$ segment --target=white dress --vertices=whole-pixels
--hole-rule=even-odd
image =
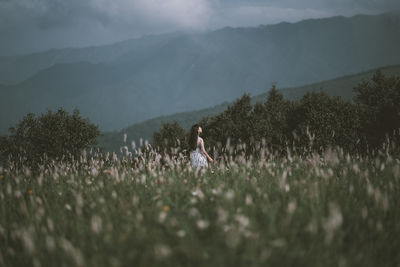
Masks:
[[[206,156],[202,153],[201,148],[200,140],[203,140],[199,137],[198,136],[197,143],[197,147],[196,149],[191,151],[190,154],[191,163],[192,167],[208,167],[208,162]]]

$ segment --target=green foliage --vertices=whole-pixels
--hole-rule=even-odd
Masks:
[[[308,93],[299,101],[288,101],[273,87],[264,103],[258,102],[252,107],[247,94],[238,100],[224,112],[214,117],[203,119],[200,123],[204,129],[204,136],[211,148],[217,143],[225,144],[228,138],[234,144],[245,142],[249,149],[257,142],[263,141],[272,149],[283,154],[288,144],[293,144],[300,149],[314,150],[322,150],[330,146],[339,146],[349,151],[354,151],[358,139],[359,119],[359,113],[357,107],[349,101],[345,101],[338,97],[330,97],[324,93]]]
[[[161,128],[162,122],[169,121],[177,121],[185,130],[189,130],[191,126],[208,116],[213,117],[223,112],[228,106],[233,104],[233,102],[225,102],[217,106],[207,108],[188,112],[184,112],[158,117],[134,124],[120,131],[110,132],[105,132],[103,137],[98,138],[99,142],[104,150],[111,152],[120,150],[120,147],[126,145],[123,141],[122,136],[126,133],[128,137],[128,143],[135,141],[137,144],[141,138],[152,143],[152,139],[153,133]],[[351,101],[354,95],[353,88],[364,80],[369,80],[374,74],[376,70],[369,71],[352,75],[348,75],[331,80],[321,82],[293,88],[279,88],[278,92],[282,94],[285,100],[290,100],[291,106],[301,99],[307,92],[322,91],[331,97],[335,96],[339,96],[345,100]],[[400,66],[390,66],[379,69],[386,75],[400,75]],[[256,106],[258,101],[262,103],[268,98],[269,92],[251,97],[251,101],[252,105]]]
[[[277,91],[275,86],[273,86],[269,93],[267,99],[264,103],[260,102],[256,103],[252,112],[251,119],[253,128],[251,133],[254,137],[255,140],[263,140],[274,149],[278,149],[283,147],[287,140],[288,127],[289,127],[287,118],[294,105],[289,101],[284,99],[283,95]]]
[[[360,124],[359,119],[359,113],[356,106],[350,102],[342,100],[340,97],[330,97],[321,92],[318,93],[314,92],[305,95],[293,110],[290,116],[290,123],[294,133],[298,135],[298,139],[294,141],[302,147],[307,146],[313,151],[320,151],[330,146],[339,146],[351,151],[355,150],[355,146],[359,137],[357,135]]]
[[[213,117],[207,117],[200,121],[204,131],[204,136],[208,144],[212,149],[221,148],[221,144],[225,144],[229,138],[234,145],[243,142],[251,149],[256,143],[261,141],[266,142],[269,147],[280,153],[284,153],[287,145],[292,145],[303,151],[322,151],[328,147],[339,146],[347,152],[361,152],[365,153],[368,148],[375,150],[387,142],[386,138],[388,134],[394,145],[399,142],[400,116],[400,76],[394,76],[387,78],[383,76],[378,70],[370,82],[361,82],[354,90],[359,93],[355,98],[356,103],[344,100],[340,96],[332,97],[323,92],[308,92],[298,101],[287,101],[280,92],[273,86],[264,102],[258,102],[252,107],[249,95],[244,95],[220,114]]]
[[[199,123],[203,129],[203,135],[210,147],[225,145],[229,138],[234,143],[243,142],[247,142],[249,138],[248,134],[251,128],[251,123],[250,116],[252,108],[249,94],[243,94],[241,98],[235,101],[232,105],[228,106],[226,110],[217,116],[204,118]]]
[[[358,93],[354,100],[360,107],[362,112],[361,121],[361,130],[366,139],[365,141],[370,147],[375,148],[379,146],[385,139],[387,134],[392,136],[394,131],[400,130],[400,76],[385,77],[379,69],[370,81],[364,81],[354,88],[354,91]]]
[[[74,110],[73,115],[60,108],[54,114],[50,109],[47,113],[37,117],[31,113],[26,115],[16,126],[9,129],[11,135],[1,138],[0,143],[1,155],[10,163],[17,164],[17,167],[26,166],[36,170],[39,164],[44,164],[44,163],[63,158],[67,160],[79,157],[83,149],[89,148],[92,145],[96,145],[96,137],[100,135],[100,130],[88,120],[80,117],[78,110]]]
[[[173,121],[175,122],[169,123],[170,122],[162,123],[162,128],[158,131],[154,132],[153,139],[153,146],[158,147],[161,151],[165,152],[169,152],[170,148],[180,147],[182,150],[187,148],[186,134],[185,130],[179,125],[177,121]]]
[[[347,152],[356,153],[364,153],[368,150],[376,150],[385,143],[389,144],[385,136],[390,135],[392,147],[399,143],[400,113],[400,76],[385,77],[381,72],[377,70],[371,81],[359,83],[353,90],[357,93],[354,103],[337,96],[330,96],[324,92],[308,92],[300,100],[289,100],[273,86],[264,100],[256,102],[253,106],[249,94],[243,95],[219,114],[207,116],[197,122],[203,127],[203,137],[206,141],[206,148],[213,155],[215,151],[222,152],[227,143],[235,144],[242,143],[248,147],[246,154],[250,153],[258,143],[263,142],[271,149],[281,154],[285,152],[288,145],[304,151],[322,151],[329,147],[339,146]],[[176,147],[178,139],[183,149],[187,147],[185,128],[181,127],[177,120],[172,123],[164,123],[161,129],[153,134],[153,143],[163,151],[171,152],[170,147]]]

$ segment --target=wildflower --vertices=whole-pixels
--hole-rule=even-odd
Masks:
[[[167,213],[165,211],[161,211],[163,212],[160,212],[159,217],[158,219],[159,223],[163,223],[165,220],[167,216]]]
[[[254,204],[253,203],[252,197],[250,195],[246,195],[245,202],[247,206]]]
[[[190,208],[188,213],[189,217],[194,217],[200,215],[200,212],[195,208]]]
[[[19,190],[16,190],[14,193],[15,197],[17,198],[21,197],[22,194],[21,193]]]
[[[94,233],[99,233],[101,231],[102,227],[102,219],[98,216],[96,215],[91,218],[91,228]]]
[[[197,224],[196,222],[198,228],[202,230],[206,229],[209,225],[209,221],[205,220],[201,220],[203,219],[199,220],[198,219]]]
[[[35,250],[35,246],[32,234],[32,229],[28,228],[30,229],[24,229],[19,232],[19,235],[22,241],[25,248],[29,253],[33,253]]]
[[[383,226],[381,221],[378,221],[376,224],[376,228],[378,232],[379,230],[379,232],[383,231]]]
[[[228,217],[228,212],[221,208],[218,208],[217,212],[218,214],[218,222],[221,223],[225,223]]]
[[[323,227],[325,230],[327,235],[326,238],[326,243],[330,243],[333,238],[333,234],[335,230],[341,226],[343,222],[343,217],[341,212],[339,206],[333,203],[329,203],[329,217],[325,219],[324,224],[323,222]]]
[[[51,232],[54,231],[54,225],[53,221],[49,218],[47,218],[47,224],[48,228]]]
[[[0,176],[0,180],[4,178],[4,177],[1,173]]]
[[[234,191],[232,190],[228,190],[225,194],[225,198],[228,200],[232,200],[234,197]]]
[[[71,255],[74,261],[76,267],[77,266],[85,266],[83,256],[80,250],[74,247],[67,239],[63,238],[61,238],[59,242],[60,245],[67,254]]]
[[[197,196],[198,198],[202,200],[203,198],[204,200],[204,194],[200,188],[198,188],[193,192],[192,193],[193,196]]]
[[[287,184],[285,186],[285,191],[288,192],[290,191],[290,186],[291,185]]]
[[[171,250],[168,246],[163,244],[158,244],[160,245],[156,245],[155,248],[154,247],[156,257],[160,258],[164,258],[169,256],[171,254]]]
[[[361,214],[363,219],[366,219],[368,215],[368,211],[367,207],[364,206],[362,209]]]
[[[162,207],[163,211],[168,212],[170,209],[168,205],[165,205]]]
[[[32,195],[33,191],[32,189],[29,189],[28,192],[29,195]]]
[[[291,214],[296,210],[296,201],[291,201],[288,205],[288,213]]]
[[[240,226],[244,228],[248,226],[250,221],[249,222],[249,218],[243,215],[237,214],[239,215],[235,215],[235,219],[240,225]]]
[[[186,234],[187,233],[183,230],[179,230],[178,232],[177,230],[177,236],[183,238]]]

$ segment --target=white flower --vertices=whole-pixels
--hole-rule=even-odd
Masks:
[[[167,245],[161,244],[159,244],[154,247],[156,257],[160,258],[164,258],[169,256],[171,254],[171,250]]]
[[[253,201],[251,195],[246,195],[245,202],[247,206],[249,206],[253,204]]]
[[[101,231],[102,227],[102,220],[99,216],[95,215],[91,218],[91,228],[94,233],[99,233]]]
[[[198,209],[194,208],[190,208],[188,213],[190,217],[194,217],[200,215],[200,211],[199,213]]]
[[[196,188],[196,190],[192,192],[193,197],[194,196],[197,196],[200,200],[204,199],[204,194],[200,188]]]
[[[296,201],[292,201],[288,204],[288,208],[287,209],[289,214],[292,214],[296,209]]]
[[[221,208],[218,208],[218,212],[217,210],[218,216],[218,222],[221,223],[225,223],[228,217],[228,212],[225,210]]]
[[[178,232],[177,230],[177,236],[183,238],[186,234],[187,233],[183,230],[179,230]]]
[[[240,225],[240,226],[244,228],[248,226],[249,224],[249,218],[243,215],[239,214],[237,214],[236,216],[235,214],[235,219]]]
[[[158,221],[160,222],[158,223],[163,223],[165,220],[167,216],[167,212],[163,211],[161,211],[159,215]]]
[[[225,194],[225,198],[228,200],[232,200],[234,197],[234,191],[232,190],[228,190]]]
[[[206,229],[209,225],[209,221],[205,220],[201,220],[203,219],[199,220],[198,219],[197,224],[196,222],[198,228],[202,230]]]

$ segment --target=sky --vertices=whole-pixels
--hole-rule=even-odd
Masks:
[[[150,34],[156,34],[177,31],[196,31],[213,30],[227,26],[236,27],[244,27],[278,23],[283,21],[294,22],[310,18],[332,17],[337,15],[350,16],[357,14],[377,14],[389,11],[400,10],[400,0],[395,0],[0,0],[0,55],[15,55],[47,50],[52,48],[75,47],[110,44],[115,42]]]

